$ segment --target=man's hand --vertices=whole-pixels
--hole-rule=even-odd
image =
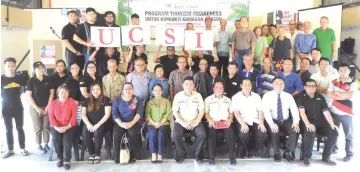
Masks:
[[[249,128],[246,123],[242,124],[241,125],[241,132],[244,133],[248,133],[249,129]]]
[[[301,59],[305,56],[304,55],[303,53],[298,53],[299,58]]]
[[[259,130],[264,133],[265,131],[266,133],[266,126],[265,128],[264,124],[259,124],[258,127]]]
[[[274,133],[278,133],[279,129],[277,124],[273,123],[274,124],[270,124],[271,131]]]
[[[214,123],[216,122],[211,119],[208,120],[209,126],[210,128],[214,128],[216,124]]]
[[[219,60],[218,56],[214,56],[214,62],[218,62]]]
[[[299,124],[294,124],[293,123],[292,128],[294,128],[294,131],[297,133],[301,132],[300,131]]]
[[[230,127],[230,126],[233,121],[230,119],[229,119],[225,121],[225,125],[228,127]]]
[[[131,128],[130,125],[130,123],[128,122],[122,122],[120,127],[125,128],[123,129],[127,129]]]
[[[158,47],[158,52],[159,50],[160,52],[163,47],[161,43]]]
[[[307,131],[314,132],[316,131],[316,127],[312,124],[310,123],[306,125]]]
[[[41,116],[45,116],[46,114],[45,110],[41,109],[43,108],[37,107],[36,110],[39,114]]]
[[[132,51],[133,51],[133,49],[134,45],[129,45],[129,50]]]
[[[154,127],[158,129],[159,128],[161,127],[161,123],[157,122],[155,122],[154,125]]]
[[[196,127],[199,123],[199,121],[195,120],[191,120],[189,123],[189,124],[192,128],[192,129]]]
[[[334,124],[331,124],[331,128],[334,130],[334,129],[339,130],[339,127]]]

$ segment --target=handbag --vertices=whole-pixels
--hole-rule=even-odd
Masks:
[[[127,164],[129,162],[130,158],[130,148],[129,144],[128,139],[126,136],[126,133],[124,133],[121,140],[120,147],[120,164]]]

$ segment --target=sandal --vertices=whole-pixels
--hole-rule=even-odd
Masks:
[[[88,160],[88,164],[94,164],[94,156],[90,156]]]
[[[99,164],[101,160],[102,159],[98,156],[96,156],[94,160],[94,164]]]
[[[23,156],[28,156],[29,154],[29,152],[28,151],[24,149],[21,153]]]

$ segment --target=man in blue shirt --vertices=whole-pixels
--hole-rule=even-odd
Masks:
[[[300,63],[301,59],[306,57],[309,58],[311,53],[312,48],[316,48],[316,37],[314,34],[310,33],[311,28],[311,24],[309,21],[305,21],[304,24],[303,29],[304,27],[304,32],[297,35],[295,39],[295,43],[296,61],[296,69],[299,69],[300,67]]]
[[[244,58],[243,62],[245,67],[243,70],[238,70],[238,75],[240,76],[241,80],[244,78],[250,78],[251,81],[253,86],[252,87],[252,91],[259,94],[262,92],[262,80],[260,71],[256,70],[253,66],[254,60],[253,56],[249,55],[245,55]]]
[[[292,61],[293,60],[289,58],[285,58],[283,62],[283,67],[284,71],[279,73],[279,77],[282,77],[285,81],[285,86],[284,91],[292,95],[293,96],[295,96],[304,90],[302,82],[300,76],[293,72],[292,71],[293,66]]]

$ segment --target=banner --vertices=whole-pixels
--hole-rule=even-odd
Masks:
[[[120,37],[121,39],[120,32],[120,27],[97,27],[91,26],[93,27],[90,27],[91,36],[91,40],[95,47],[99,46],[100,47],[120,47]]]
[[[212,50],[213,48],[213,37],[214,39],[213,33],[212,31],[208,31],[202,30],[204,31],[185,31],[185,50]]]
[[[184,45],[184,28],[180,27],[162,26],[158,26],[160,27],[156,27],[156,45],[171,46],[180,46]]]
[[[295,20],[296,22],[297,16],[296,18],[296,14],[295,12],[279,10],[276,10],[276,17],[275,15],[276,25],[278,26],[282,26],[286,28],[287,31],[288,29],[290,20]]]
[[[121,27],[122,35],[122,44],[125,45],[138,45],[149,44],[150,42],[150,27],[148,26],[132,25],[130,26],[123,26]]]

